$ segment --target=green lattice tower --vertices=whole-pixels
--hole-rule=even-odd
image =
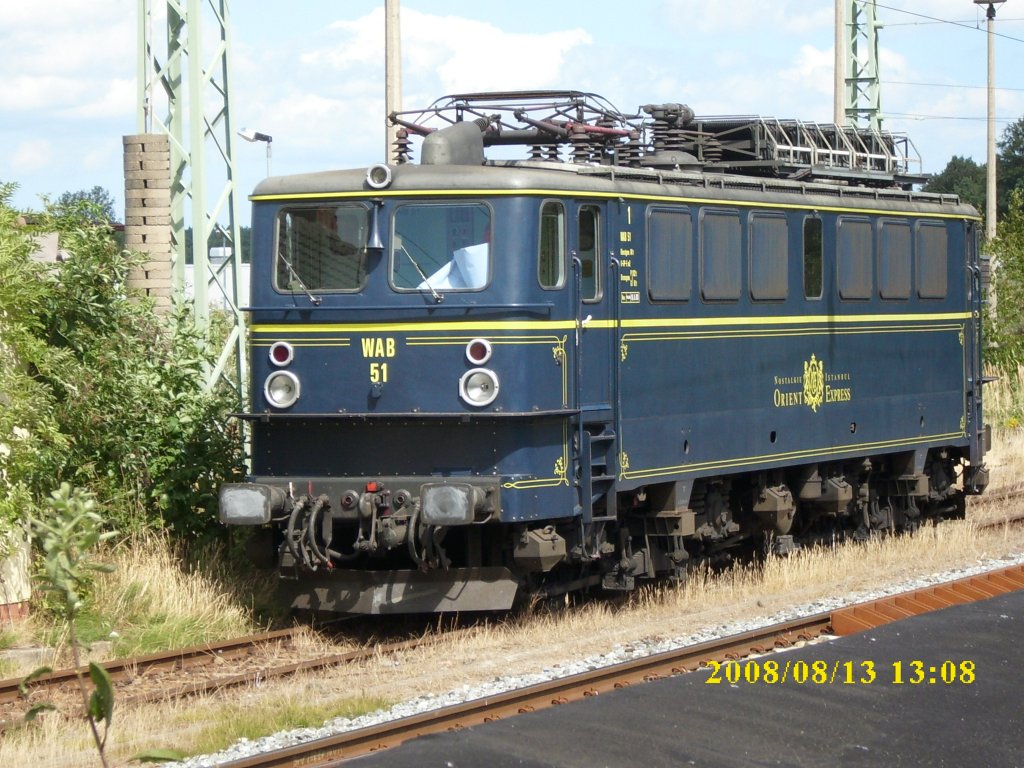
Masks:
[[[238,201],[232,150],[236,136],[231,117],[230,75],[231,39],[228,0],[138,0],[138,82],[137,125],[139,134],[163,134],[169,138],[171,161],[171,193],[172,283],[175,300],[189,305],[199,326],[207,329],[211,322],[210,297],[222,299],[227,332],[217,363],[208,372],[207,387],[226,379],[240,394],[244,393],[245,366],[243,298],[239,294],[241,262]],[[193,297],[186,296],[185,277],[187,222],[192,223]],[[232,249],[229,259],[211,262],[208,250],[210,243]]]
[[[882,26],[878,20],[875,0],[846,0],[845,19],[845,118],[848,125],[875,130],[881,129],[882,115],[880,101],[878,41],[878,31]]]

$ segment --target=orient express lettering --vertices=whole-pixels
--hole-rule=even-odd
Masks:
[[[803,375],[788,376],[774,375],[772,381],[774,386],[772,396],[774,408],[805,406],[815,412],[824,404],[846,402],[852,401],[852,386],[835,386],[838,384],[852,382],[852,375],[848,372],[833,373],[825,371],[824,361],[817,359],[816,355],[812,355],[803,365]]]
[[[803,404],[803,392],[784,392],[778,389],[774,389],[774,404],[777,408],[794,406]]]
[[[825,391],[825,403],[836,402],[844,402],[852,400],[852,393],[850,388],[834,388],[830,386],[826,386]]]

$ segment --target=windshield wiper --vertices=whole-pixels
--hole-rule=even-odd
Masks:
[[[291,262],[281,254],[279,252],[279,257],[286,265],[289,271],[295,280],[305,293],[314,306],[318,306],[322,303],[322,298],[311,293],[310,291],[301,278]]]
[[[435,303],[442,303],[444,298],[430,283],[428,278],[424,271],[418,263],[405,247],[403,243],[399,242],[398,246],[410,261],[426,286],[430,291]]]

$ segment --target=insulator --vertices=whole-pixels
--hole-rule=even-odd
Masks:
[[[412,158],[411,141],[405,128],[400,128],[396,133],[393,152],[396,164],[404,164],[410,162]]]
[[[529,160],[540,160],[544,159],[544,155],[545,151],[543,146],[536,144],[531,144],[529,152]]]
[[[644,154],[644,148],[638,131],[631,131],[628,143],[620,150],[619,156],[621,164],[633,167],[639,167]]]
[[[580,128],[575,128],[570,135],[570,141],[572,148],[572,161],[575,163],[584,164],[590,162],[593,152],[593,148],[590,139],[584,130]]]

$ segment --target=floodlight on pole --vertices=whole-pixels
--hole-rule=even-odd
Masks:
[[[1002,4],[1006,0],[973,0],[974,4],[987,7],[986,15],[987,23],[987,138],[986,199],[985,226],[986,240],[991,241],[996,236],[996,219],[997,215],[996,196],[996,148],[995,125],[995,66],[994,43],[994,23],[996,15],[996,6]]]
[[[237,132],[239,136],[249,142],[262,142],[266,144],[266,158],[267,176],[271,176],[271,147],[273,139],[271,135],[265,134],[251,129],[243,128]]]

